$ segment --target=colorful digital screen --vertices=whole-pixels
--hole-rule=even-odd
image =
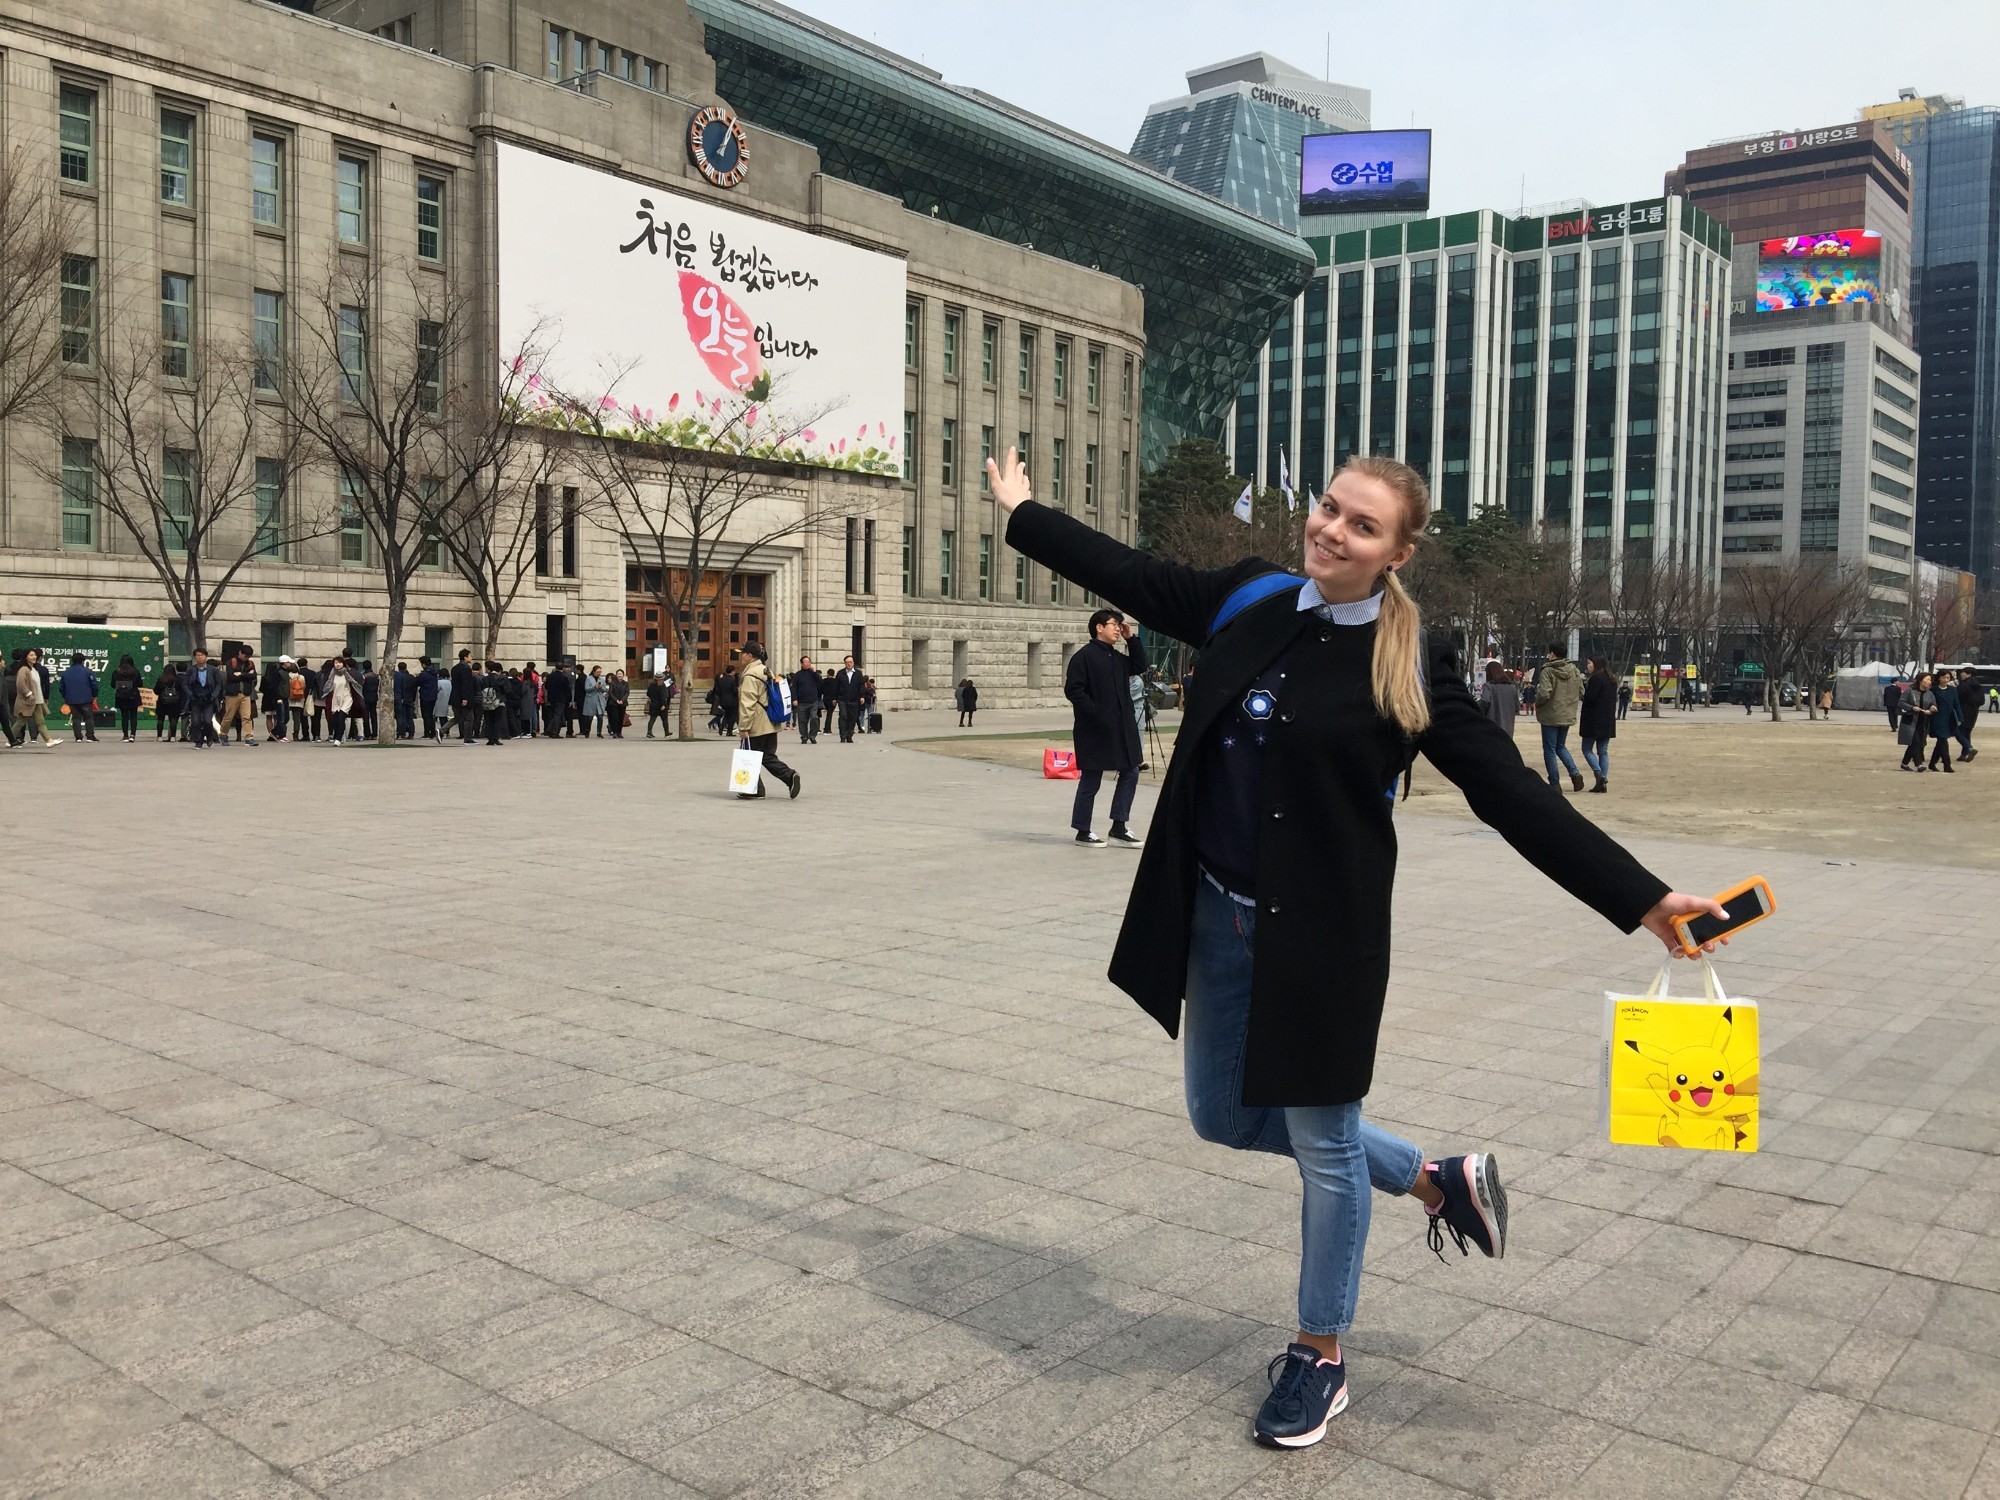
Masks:
[[[1881,237],[1876,234],[1859,229],[1818,232],[1760,241],[1757,281],[1757,310],[1763,312],[1880,300]]]
[[[1348,132],[1305,136],[1301,144],[1301,215],[1387,211],[1425,212],[1429,209],[1431,130]]]

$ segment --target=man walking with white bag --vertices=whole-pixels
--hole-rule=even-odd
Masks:
[[[797,798],[801,789],[800,775],[776,757],[778,726],[770,717],[768,699],[771,683],[767,654],[759,642],[753,639],[742,646],[742,663],[738,685],[738,730],[749,749],[760,752],[762,769],[787,786],[791,798]],[[755,797],[762,798],[766,793],[759,776]]]

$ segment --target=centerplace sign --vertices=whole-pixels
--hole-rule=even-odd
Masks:
[[[526,397],[526,418],[560,425],[584,419],[639,440],[753,451],[775,427],[783,441],[766,455],[792,462],[900,474],[904,383],[901,342],[906,279],[904,261],[723,207],[713,201],[634,181],[501,142],[497,145],[500,338],[504,357],[516,358],[532,338],[547,349],[541,376]]]

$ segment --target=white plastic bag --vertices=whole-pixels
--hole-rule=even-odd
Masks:
[[[733,750],[728,789],[739,797],[755,797],[761,789],[761,777],[763,761],[762,752],[748,747],[739,747]]]

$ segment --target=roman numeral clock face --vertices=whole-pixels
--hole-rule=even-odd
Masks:
[[[727,106],[715,104],[699,109],[691,118],[688,133],[688,149],[690,160],[704,179],[716,187],[732,188],[743,182],[747,168],[747,134],[739,120]]]

